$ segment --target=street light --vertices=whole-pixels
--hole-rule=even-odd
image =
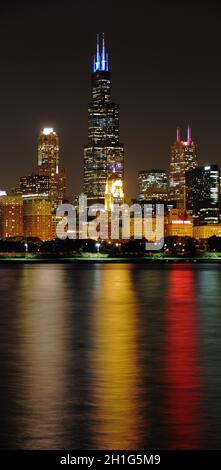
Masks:
[[[97,253],[99,253],[101,245],[101,243],[96,243]]]
[[[26,254],[27,256],[28,250],[28,243],[26,243],[24,245]]]

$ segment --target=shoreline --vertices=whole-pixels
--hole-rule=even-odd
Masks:
[[[97,257],[85,258],[53,257],[43,257],[39,258],[29,257],[18,257],[0,257],[0,264],[34,264],[145,264],[149,265],[154,264],[158,265],[177,264],[221,264],[221,258],[194,258],[162,258],[157,259],[140,257],[110,258],[99,258]]]

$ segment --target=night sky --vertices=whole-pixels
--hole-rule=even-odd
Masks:
[[[96,45],[96,33],[104,31],[111,64],[112,80],[112,99],[120,105],[120,128],[121,142],[125,144],[125,164],[128,195],[135,196],[137,188],[137,174],[139,170],[155,167],[169,169],[169,147],[175,139],[176,126],[180,125],[185,139],[187,123],[193,127],[193,139],[198,143],[200,163],[221,163],[220,139],[221,135],[221,13],[218,3],[204,2],[172,2],[124,1],[69,0],[51,1],[19,0],[15,2],[8,0],[0,8],[0,159],[1,163],[0,188],[8,190],[18,184],[19,176],[31,173],[37,162],[37,139],[41,127],[54,127],[59,134],[61,147],[61,163],[68,168],[68,194],[77,194],[82,190],[83,176],[83,145],[87,143],[87,108],[90,95],[90,78],[92,59]]]

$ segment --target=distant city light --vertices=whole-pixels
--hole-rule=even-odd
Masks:
[[[189,220],[172,220],[172,224],[191,224],[191,221]]]
[[[7,195],[7,193],[5,191],[1,190],[0,191],[0,197],[3,196]]]
[[[204,169],[206,170],[210,170],[212,168],[209,166],[205,166]]]
[[[47,193],[34,193],[32,194],[23,194],[22,197],[24,199],[32,198],[37,197],[47,197],[50,195]]]

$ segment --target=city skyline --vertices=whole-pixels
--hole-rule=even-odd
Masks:
[[[108,16],[101,8],[101,2],[95,2],[92,7],[88,1],[83,6],[88,9],[83,28],[82,7],[78,3],[75,9],[67,2],[62,2],[68,9],[54,2],[52,11],[50,1],[40,8],[41,2],[29,4],[23,1],[12,10],[3,6],[1,19],[2,25],[0,55],[2,59],[1,98],[3,119],[0,131],[2,159],[13,162],[8,169],[6,165],[2,168],[1,183],[8,190],[15,185],[18,173],[22,175],[30,172],[35,158],[37,135],[41,127],[54,127],[61,138],[61,158],[69,176],[69,193],[80,192],[83,174],[82,147],[87,135],[87,106],[90,90],[90,65],[93,58],[97,32],[105,32],[110,57],[114,100],[120,104],[121,114],[121,141],[125,143],[125,173],[128,183],[127,194],[134,197],[137,192],[133,175],[143,169],[157,167],[169,170],[169,147],[174,139],[174,129],[179,125],[183,129],[189,122],[193,128],[195,139],[199,146],[199,163],[221,163],[219,151],[219,135],[220,131],[219,112],[221,103],[220,86],[220,65],[217,59],[220,39],[216,23],[219,19],[219,7],[215,16],[212,5],[194,3],[189,11],[190,22],[185,21],[188,10],[184,4],[176,5],[168,4],[167,8],[161,3],[148,7],[148,17],[144,16],[145,11],[141,8],[134,11],[129,6],[119,5],[117,11],[113,1]],[[35,35],[41,18],[41,35]],[[13,34],[8,37],[8,25]],[[144,18],[147,18],[147,28],[144,27]],[[57,28],[65,34],[57,35]],[[70,23],[74,18],[74,25],[69,29]],[[122,32],[121,25],[124,17],[124,28]],[[29,33],[29,42],[24,40]],[[189,34],[181,34],[182,30]]]
[[[183,152],[182,148],[188,149],[190,144],[194,148],[198,146],[192,139],[192,130],[189,124],[187,130],[187,140],[183,140],[181,137],[181,131],[180,127],[176,127],[176,140],[171,144],[170,148],[171,154],[168,158],[168,168],[156,168],[147,167],[143,170],[137,169],[134,178],[135,186],[138,186],[136,195],[139,199],[139,179],[141,174],[161,173],[161,171],[167,180],[165,189],[168,194],[169,199],[176,201],[175,195],[170,195],[173,185],[171,179],[171,157],[173,159],[173,148],[180,144],[181,152],[178,158],[182,157]],[[23,192],[23,185],[25,194],[29,186],[28,193],[33,193],[32,186],[35,186],[36,191],[38,186],[41,194],[48,192],[48,183],[47,179],[51,171],[53,171],[53,167],[46,171],[40,172],[36,168],[41,168],[42,163],[36,167],[36,160],[30,170],[26,175],[19,175],[17,178],[16,184],[8,190],[3,184],[0,188],[2,194],[19,194]],[[59,172],[62,170],[60,177],[61,184],[60,193],[61,195],[60,200],[67,198],[75,198],[84,193],[85,180],[84,175],[81,182],[81,188],[78,194],[65,192],[68,181],[65,167],[59,167]],[[36,159],[39,161],[39,142],[41,142],[41,138],[50,138],[54,135],[60,142],[60,137],[54,128],[50,127],[46,127],[39,130]],[[119,173],[118,165],[113,159],[109,172],[104,180],[104,195],[105,193],[105,189],[108,178],[117,171]],[[127,187],[127,180],[124,176],[124,171],[123,170],[121,177],[123,177],[124,186]],[[207,166],[205,164],[201,166],[199,161],[195,164],[195,168]],[[182,162],[182,165],[187,163],[187,169],[182,170],[184,175],[188,168],[188,163]],[[89,194],[89,199],[92,203],[96,202],[96,196],[93,201]],[[220,167],[215,163],[208,162],[209,165]],[[122,148],[122,151],[124,147],[123,144],[119,144]],[[130,199],[127,194],[124,194],[126,198]],[[55,167],[55,173],[57,172],[56,165]],[[84,149],[88,150],[87,145]],[[123,160],[123,169],[125,165]],[[40,180],[41,178],[45,178],[45,180]],[[130,201],[134,201],[132,197]],[[183,207],[182,202],[180,207]],[[49,154],[50,152],[50,145],[49,147]],[[181,196],[181,202],[183,199]],[[97,200],[98,203],[99,198]]]
[[[101,171],[103,179],[103,190],[104,196],[107,181],[109,177],[117,171],[120,175],[121,171],[125,189],[127,186],[127,181],[124,175],[124,145],[119,143],[119,106],[110,101],[111,97],[110,92],[111,87],[110,84],[109,67],[102,69],[101,55],[99,59],[101,64],[97,63],[95,55],[92,68],[92,94],[93,98],[89,105],[88,113],[89,117],[88,126],[88,134],[89,144],[93,146],[98,146],[98,151],[103,140],[102,133],[106,132],[110,134],[108,138],[110,142],[107,144],[110,145],[111,139],[116,140],[115,144],[117,151],[123,152],[123,159],[121,164],[121,153],[112,156],[109,170],[104,178],[102,167]],[[10,188],[9,191],[2,185],[1,190],[1,194],[19,194],[28,192],[33,193],[32,186],[35,187],[35,193],[39,185],[40,194],[47,193],[49,189],[45,188],[49,183],[48,179],[51,172],[56,174],[58,170],[59,152],[60,146],[59,144],[60,138],[55,129],[51,127],[40,128],[40,134],[38,138],[37,152],[38,168],[40,169],[42,164],[42,157],[45,151],[45,161],[43,167],[46,163],[46,170],[40,171],[36,169],[36,164],[34,164],[32,170],[28,171],[26,176],[20,174],[20,185]],[[168,194],[166,199],[175,202],[177,198],[172,194],[173,190],[173,179],[172,174],[178,172],[178,182],[180,177],[179,172],[180,158],[185,160],[181,161],[181,166],[184,165],[182,172],[182,179],[189,168],[191,168],[192,156],[188,151],[189,147],[194,154],[197,150],[198,145],[192,140],[192,128],[188,124],[185,138],[179,125],[176,129],[176,140],[170,145],[170,151],[168,169],[163,168],[159,169],[147,167],[143,170],[137,169],[134,180],[135,186],[139,187],[136,195],[139,200],[139,188],[140,184],[139,179],[141,174],[161,173],[162,172],[167,180],[165,190]],[[97,114],[96,106],[103,103],[99,101],[103,92],[100,88],[100,82],[107,81],[107,86],[105,85],[104,90],[108,97],[107,101],[110,105],[110,111],[102,110],[106,113],[112,112],[111,107],[116,107],[113,115],[116,122],[113,126],[117,126],[117,130],[109,127],[104,131],[97,123],[96,112]],[[65,193],[66,189],[66,169],[59,166],[60,196],[60,203],[66,197],[74,197],[79,196],[73,192],[70,194]],[[176,155],[178,153],[178,159],[176,165],[178,165],[178,171],[175,167],[171,174],[171,169],[174,165],[174,148]],[[85,184],[85,176],[84,174],[81,184],[80,194],[84,192]],[[47,160],[51,152],[52,160],[52,167],[47,168]],[[86,183],[89,189],[94,180],[86,177]],[[93,197],[88,193],[92,203],[99,202],[99,198]],[[180,207],[183,207],[183,196],[177,192],[181,203]],[[97,55],[100,44],[99,34],[97,34]],[[196,168],[200,168],[199,160],[193,163]],[[104,32],[102,37],[103,49],[105,46]],[[91,151],[90,147],[85,146],[84,151]],[[105,59],[104,64],[108,64],[108,54]],[[55,162],[53,167],[54,150],[55,152]],[[99,118],[102,122],[102,113]],[[101,177],[98,175],[97,183]],[[102,76],[103,71],[107,76]],[[43,149],[46,142],[46,150]],[[40,178],[46,178],[42,182]],[[24,191],[21,189],[24,184]],[[56,142],[50,140],[54,138]],[[83,160],[85,165],[85,158],[86,154]],[[150,199],[154,199],[152,194]],[[212,163],[213,166],[219,166]],[[188,163],[189,157],[191,161]],[[205,164],[200,166],[203,168]],[[125,197],[129,196],[125,193]],[[95,101],[93,102],[95,96]]]
[[[220,146],[221,124],[221,4],[211,0],[158,0],[130,2],[123,0],[9,0],[1,3],[0,12],[0,283],[1,312],[0,319],[0,448],[5,468],[31,465],[82,465],[92,469],[104,465],[169,465],[177,469],[179,463],[211,465],[216,462],[221,443],[221,402],[220,398],[221,334],[221,157]]]

